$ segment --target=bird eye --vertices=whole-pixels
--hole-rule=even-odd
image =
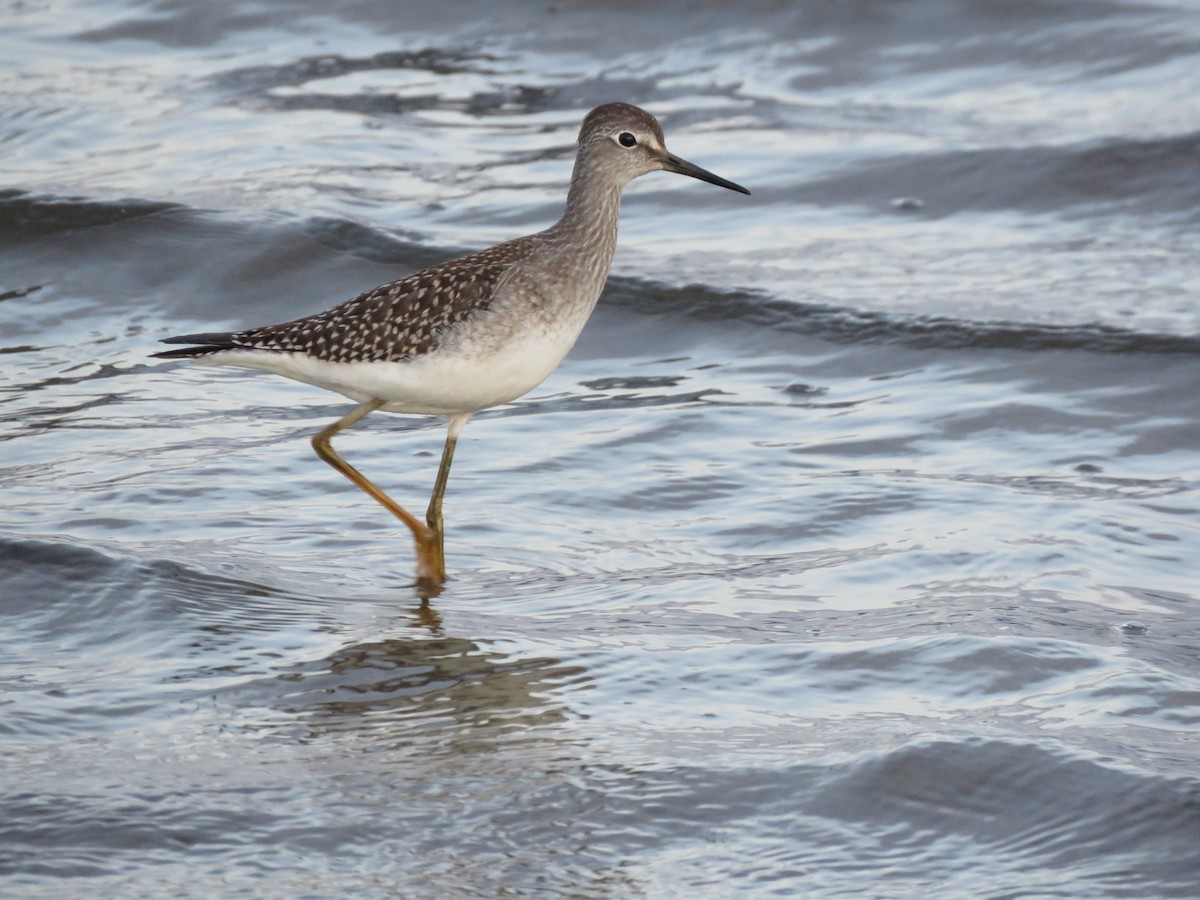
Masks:
[[[631,132],[623,132],[618,136],[618,140],[621,145],[627,148],[631,148],[637,144],[637,139]]]

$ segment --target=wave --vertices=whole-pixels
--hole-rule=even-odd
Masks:
[[[71,230],[111,225],[183,207],[174,203],[131,198],[103,201],[82,198],[32,194],[18,189],[2,189],[0,193],[0,238],[40,237]]]
[[[901,314],[787,300],[752,291],[719,291],[705,285],[672,286],[613,277],[609,282],[604,302],[645,311],[649,300],[656,310],[686,315],[698,320],[741,323],[841,343],[899,343],[920,348],[1041,350],[1078,350],[1101,353],[1135,353],[1200,355],[1200,336],[1136,331],[1099,323],[1066,324],[1062,325],[1006,321],[980,321],[938,316]]]
[[[920,204],[908,203],[902,209],[934,218],[970,210],[1015,210],[1065,213],[1078,212],[1092,206],[1121,205],[1122,213],[1182,214],[1191,218],[1200,207],[1200,180],[1196,176],[1196,162],[1200,152],[1200,133],[1141,140],[1116,139],[1059,146],[998,147],[876,159],[866,164],[799,185],[783,194],[790,201],[824,206],[858,204],[877,207],[895,197],[918,197]]]
[[[642,313],[649,308],[702,321],[736,323],[840,343],[900,343],[912,347],[952,349],[1073,350],[1090,352],[1200,355],[1200,336],[1140,331],[1097,322],[1053,324],[909,314],[798,301],[754,290],[720,290],[704,284],[674,285],[641,279],[610,277],[603,302]],[[18,190],[0,191],[0,241],[29,239],[72,230],[128,224],[135,228],[147,227],[138,220],[171,211],[170,227],[180,251],[194,255],[204,243],[236,231],[243,246],[302,240],[315,241],[333,254],[347,254],[371,262],[409,271],[452,256],[460,248],[435,248],[419,243],[416,235],[400,234],[340,218],[316,217],[298,221],[217,221],[219,214],[172,203],[134,198],[102,200],[29,194]],[[163,253],[161,239],[144,252]],[[0,300],[24,296],[27,290],[4,295]],[[162,220],[150,227],[161,233]]]

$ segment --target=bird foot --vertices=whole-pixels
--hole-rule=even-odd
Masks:
[[[439,595],[446,579],[442,534],[431,528],[425,528],[422,533],[414,532],[417,560],[417,566],[414,590],[421,599],[429,599]]]

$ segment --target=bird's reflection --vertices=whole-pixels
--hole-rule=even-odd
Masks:
[[[587,679],[586,669],[547,657],[520,657],[489,649],[473,640],[446,635],[440,614],[425,600],[408,611],[408,624],[420,634],[367,641],[342,647],[322,659],[292,665],[272,679],[275,687],[271,705],[300,719],[309,740],[353,732],[370,739],[398,745],[411,740],[453,734],[476,742],[562,722],[569,714],[563,693]]]
[[[435,636],[441,636],[443,632],[442,618],[430,602],[431,596],[420,596],[420,603],[409,610],[412,620],[409,627],[426,629]]]

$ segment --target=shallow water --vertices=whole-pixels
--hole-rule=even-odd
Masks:
[[[465,4],[307,3],[108,3],[10,5],[0,32],[0,367],[0,607],[3,611],[0,886],[10,896],[855,896],[1193,896],[1200,892],[1200,451],[1200,263],[1194,247],[1200,197],[1200,13],[1182,3],[668,5],[651,14],[612,4],[497,5],[486,20]],[[411,596],[411,542],[384,513],[312,456],[308,437],[347,408],[338,398],[263,375],[151,363],[158,337],[289,319],[456,252],[544,226],[558,214],[581,114],[612,98],[639,103],[662,117],[673,151],[751,188],[750,199],[684,179],[650,175],[628,189],[613,280],[577,349],[543,386],[514,405],[477,415],[461,439],[446,504],[450,585],[427,607]],[[342,452],[403,502],[423,506],[443,438],[439,421],[376,415],[342,438]]]

